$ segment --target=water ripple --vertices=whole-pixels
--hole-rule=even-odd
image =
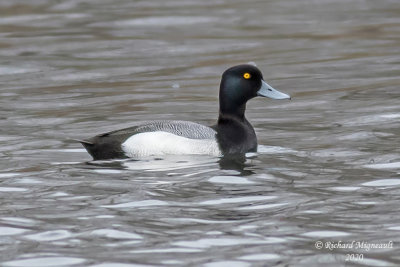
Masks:
[[[28,231],[29,230],[23,229],[10,227],[0,226],[0,236],[5,236],[16,235],[21,234]]]
[[[73,265],[82,264],[86,261],[85,259],[70,257],[37,257],[39,258],[26,259],[16,260],[12,261],[4,262],[4,266],[11,267],[40,267],[55,266],[53,267],[60,266],[69,266]]]
[[[388,187],[399,186],[400,184],[400,179],[379,179],[381,180],[377,180],[364,183],[362,185],[366,186],[375,187]]]
[[[52,231],[47,231],[36,234],[28,235],[26,235],[23,237],[31,240],[42,242],[40,241],[52,241],[59,240],[71,237],[72,235],[69,231],[65,230],[56,230]]]
[[[246,178],[234,176],[214,176],[207,180],[212,183],[229,184],[254,184],[254,182],[249,180]]]
[[[337,237],[342,237],[350,235],[350,233],[339,231],[310,231],[312,232],[308,232],[301,235],[314,238],[327,238],[332,237],[330,238]]]
[[[204,201],[199,203],[201,205],[211,205],[230,204],[240,203],[257,201],[267,200],[271,200],[277,198],[276,196],[245,196],[241,197],[238,197],[226,198],[211,200]]]
[[[173,245],[192,248],[208,248],[216,246],[236,246],[245,245],[266,244],[275,244],[279,243],[286,242],[286,240],[281,238],[267,238],[260,240],[261,239],[245,238],[224,238],[209,238],[201,239],[193,241],[181,241],[173,242]]]
[[[117,209],[124,208],[146,208],[150,207],[167,206],[168,204],[167,202],[158,200],[144,200],[142,201],[135,201],[126,203],[122,203],[113,205],[104,205],[101,207],[109,208],[113,208]]]
[[[104,236],[105,237],[115,239],[142,239],[143,237],[139,235],[134,233],[121,231],[112,229],[99,229],[91,232],[92,235]]]

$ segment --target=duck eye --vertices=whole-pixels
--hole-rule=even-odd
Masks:
[[[249,73],[244,73],[243,76],[245,79],[250,79],[251,78],[251,74]]]

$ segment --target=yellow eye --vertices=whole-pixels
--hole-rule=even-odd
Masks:
[[[243,76],[245,79],[250,79],[251,77],[250,73],[244,73]]]

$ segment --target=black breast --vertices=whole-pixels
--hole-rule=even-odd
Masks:
[[[223,154],[241,154],[249,152],[253,152],[257,151],[257,140],[255,132],[253,128],[249,122],[244,118],[242,119],[234,117],[226,116],[220,116],[217,124],[213,127],[217,132],[217,139]]]

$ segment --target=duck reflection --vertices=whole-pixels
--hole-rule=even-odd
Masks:
[[[165,171],[176,171],[186,169],[193,169],[189,172],[195,171],[197,173],[199,168],[203,170],[202,173],[213,172],[220,170],[227,171],[234,171],[241,176],[247,176],[255,173],[251,170],[254,166],[249,159],[253,158],[254,155],[249,156],[244,154],[238,155],[231,155],[223,157],[195,156],[171,156],[152,158],[137,160],[130,159],[120,160],[94,161],[85,162],[88,168],[100,168],[120,170],[151,171],[156,171],[160,172]]]

